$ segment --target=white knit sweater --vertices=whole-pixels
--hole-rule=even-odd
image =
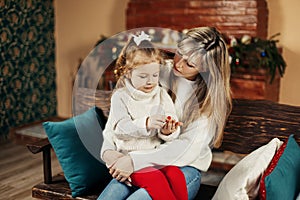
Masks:
[[[162,165],[173,165],[181,167],[184,166],[192,166],[202,171],[207,171],[212,161],[212,153],[210,145],[216,132],[216,125],[212,117],[208,117],[203,115],[198,119],[187,126],[180,134],[178,138],[167,144],[162,144],[154,150],[130,152],[130,155],[133,161],[135,171],[149,166]],[[194,94],[195,87],[199,87],[193,83],[195,82],[180,77],[176,77],[177,85],[173,92],[174,92],[176,96],[175,107],[180,121],[182,118],[182,109],[189,109],[184,107],[185,102]],[[163,87],[170,88],[169,84],[169,77],[172,72],[172,68],[162,68],[160,76],[160,81]]]
[[[176,114],[174,105],[166,90],[158,86],[150,93],[146,93],[135,89],[132,85],[129,80],[126,79],[124,88],[117,89],[113,94],[111,100],[111,107],[108,120],[104,131],[103,132],[104,138],[112,138],[113,142],[116,147],[116,150],[127,153],[131,151],[153,149],[160,145],[163,141],[168,142],[178,137],[180,130],[179,128],[173,133],[168,136],[161,134],[159,130],[152,130],[148,131],[146,127],[146,121],[147,117],[157,114],[161,114],[166,116],[170,116],[174,119],[178,120]]]
[[[181,132],[178,138],[170,142],[162,144],[155,149],[143,151],[133,151],[129,153],[133,162],[135,171],[146,167],[158,165],[192,166],[202,171],[207,171],[212,161],[212,153],[210,145],[216,132],[216,124],[212,118],[204,115],[199,118],[199,119],[188,125],[188,127]],[[178,84],[176,91],[173,91],[177,96],[175,104],[176,110],[181,112],[177,113],[180,120],[183,107],[182,106],[193,93],[195,87],[193,83],[183,78],[177,78]],[[169,88],[168,84],[169,80],[169,76],[171,72],[172,68],[165,68],[161,70],[160,78],[160,82],[165,88]],[[105,137],[102,150],[109,150],[107,149],[115,150],[116,148],[111,137]]]

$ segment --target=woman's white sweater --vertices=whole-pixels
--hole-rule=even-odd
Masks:
[[[172,117],[174,119],[178,120],[173,102],[167,92],[162,88],[158,86],[153,89],[149,94],[135,89],[132,85],[129,80],[126,79],[124,88],[117,89],[113,94],[111,100],[111,107],[108,120],[104,131],[103,132],[104,138],[112,138],[113,143],[116,147],[116,150],[127,153],[128,152],[139,150],[145,150],[154,149],[162,143],[163,141],[168,142],[178,137],[180,129],[169,135],[162,135],[159,130],[147,130],[146,125],[146,120],[149,116],[158,114]],[[103,152],[106,146],[103,146],[101,151]]]
[[[129,153],[133,162],[135,171],[146,167],[160,165],[190,166],[192,166],[202,171],[207,171],[212,161],[212,152],[210,146],[210,144],[216,132],[216,125],[212,118],[204,115],[197,120],[188,125],[180,134],[178,138],[170,142],[162,144],[155,149],[151,150],[137,151],[133,151]],[[177,78],[178,87],[173,91],[176,95],[176,100],[175,105],[179,119],[179,121],[182,117],[182,112],[183,106],[189,97],[194,94],[194,83],[183,78]],[[163,68],[160,75],[161,79],[160,82],[165,88],[169,88],[168,84],[169,80],[169,76],[171,72],[172,68]],[[103,145],[104,149],[116,149],[116,148],[111,138],[105,138]]]

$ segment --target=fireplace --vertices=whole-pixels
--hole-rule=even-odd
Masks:
[[[256,37],[267,38],[268,22],[268,9],[266,0],[171,0],[130,0],[128,4],[126,22],[127,29],[130,29],[140,27],[158,27],[169,28],[180,31],[184,29],[188,29],[193,27],[206,26],[213,26],[218,28],[223,33],[229,36],[241,37],[243,35],[258,36]]]
[[[232,36],[239,38],[245,35],[266,39],[268,28],[268,9],[266,0],[175,0],[171,1],[163,0],[130,0],[128,4],[126,22],[127,29],[131,29],[141,27],[158,27],[169,28],[180,31],[194,27],[211,26],[215,27],[227,36]],[[279,101],[280,76],[276,76],[272,84],[269,83],[269,77],[265,70],[258,70],[262,73],[256,73],[245,71],[239,74],[233,74],[231,78],[231,85],[233,94],[233,98],[256,99],[266,99],[274,101]]]

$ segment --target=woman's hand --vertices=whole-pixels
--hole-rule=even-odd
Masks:
[[[133,167],[133,163],[131,158],[129,155],[125,155],[125,156],[120,157],[113,165],[109,167],[109,172],[112,176],[112,177],[121,182],[128,180],[130,181],[130,176],[133,172],[134,168]]]

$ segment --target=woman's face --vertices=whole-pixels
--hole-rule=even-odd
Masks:
[[[195,80],[196,78],[199,73],[199,69],[198,69],[190,63],[187,62],[187,58],[185,55],[181,55],[178,51],[176,51],[174,59],[174,62],[173,71],[175,75],[181,77],[185,78],[189,80]]]

